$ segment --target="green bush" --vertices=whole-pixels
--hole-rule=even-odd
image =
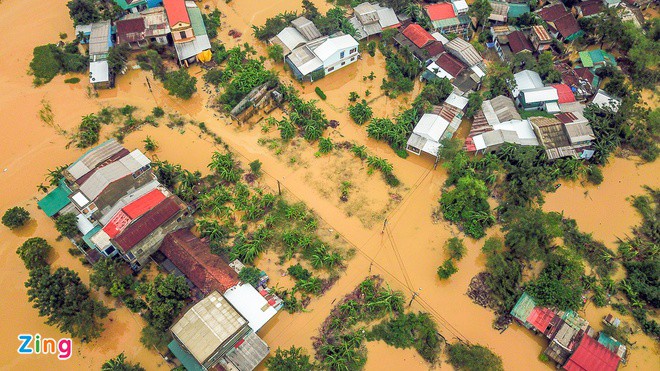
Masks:
[[[67,237],[71,237],[75,236],[78,231],[77,222],[77,218],[75,214],[71,213],[66,213],[68,214],[61,215],[57,218],[55,224],[56,228],[61,235]]]
[[[446,259],[442,265],[438,267],[437,272],[438,275],[441,280],[447,279],[452,275],[458,271],[458,269],[455,265],[452,259]]]
[[[218,69],[209,69],[203,77],[204,81],[208,83],[212,84],[216,86],[220,85],[224,80],[223,77],[224,74],[222,70]]]
[[[362,99],[362,101],[353,105],[350,105],[348,108],[350,116],[359,126],[369,121],[372,117],[373,112],[371,107],[369,107],[365,99]]]
[[[367,335],[367,339],[371,341],[376,340],[383,340],[389,345],[399,348],[409,348],[414,347],[421,356],[428,362],[432,364],[436,362],[440,352],[442,341],[439,335],[434,320],[426,313],[407,313],[377,324]]]
[[[591,183],[595,185],[597,185],[601,184],[604,179],[604,177],[600,168],[596,165],[590,165],[587,169],[587,180]]]
[[[47,260],[52,248],[45,239],[38,237],[34,237],[27,240],[18,248],[16,252],[23,261],[27,269],[30,270],[47,266],[48,264]]]
[[[34,77],[34,84],[38,86],[50,82],[60,71],[62,67],[60,56],[61,52],[57,46],[53,44],[44,45],[35,47],[33,51],[33,58],[30,64],[30,69]]]
[[[169,91],[169,94],[186,100],[191,98],[193,94],[197,91],[196,85],[197,79],[189,74],[186,69],[180,69],[176,71],[165,73],[164,87]]]
[[[21,207],[12,207],[5,212],[2,218],[2,224],[6,226],[10,229],[14,229],[18,228],[22,226],[30,219],[30,215],[28,211]]]
[[[163,117],[165,113],[162,107],[157,106],[153,108],[152,111],[153,116],[157,117],[158,118]]]
[[[316,88],[315,86],[315,91],[318,96],[323,100],[326,100],[327,97],[325,93],[317,86]]]
[[[255,287],[257,286],[261,277],[261,270],[255,267],[247,266],[240,270],[238,277],[242,282],[247,283]]]
[[[477,345],[469,345],[461,343],[457,343],[455,344],[447,344],[446,351],[448,355],[448,361],[456,370],[477,371],[503,371],[504,369],[500,357],[495,354],[487,348]]]
[[[321,154],[325,154],[331,152],[335,146],[330,138],[320,138],[319,141],[319,151]]]
[[[446,248],[449,253],[451,258],[457,261],[461,260],[467,251],[463,243],[463,240],[456,237],[453,237],[447,241]]]
[[[64,83],[71,84],[76,84],[80,82],[80,78],[76,77],[72,77],[64,80]]]

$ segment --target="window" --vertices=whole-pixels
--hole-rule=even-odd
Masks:
[[[354,49],[351,49],[349,53],[352,54],[356,52],[357,50],[357,48],[352,48]]]
[[[345,65],[345,62],[342,62],[341,64],[342,66]]]
[[[349,60],[354,61],[355,61],[355,57],[353,57]]]
[[[327,69],[327,72],[330,72],[334,70],[334,67],[331,67]]]
[[[340,58],[344,58],[345,54],[345,51],[341,51],[340,54]]]
[[[186,37],[186,33],[185,31],[181,31],[180,33],[180,37],[181,39],[185,39],[187,36]]]

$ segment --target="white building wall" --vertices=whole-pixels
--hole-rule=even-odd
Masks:
[[[324,64],[325,73],[327,74],[331,73],[352,63],[356,62],[359,56],[359,48],[356,46],[339,50],[327,59]],[[344,53],[342,59],[342,52]]]

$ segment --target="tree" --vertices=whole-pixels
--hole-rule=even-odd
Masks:
[[[70,238],[74,236],[78,233],[77,220],[77,216],[72,213],[66,213],[68,214],[61,215],[56,219],[55,226],[58,231],[63,236]]]
[[[577,257],[573,256],[566,250],[551,253],[546,261],[546,265],[541,272],[538,278],[528,284],[526,290],[535,300],[539,306],[555,307],[561,310],[570,310],[577,311],[583,306],[582,295],[584,289],[582,278],[584,274],[584,269],[582,263]]]
[[[30,219],[30,215],[28,211],[22,207],[12,207],[5,212],[2,218],[2,224],[11,229],[15,229],[23,226]]]
[[[448,362],[458,370],[475,371],[499,371],[504,370],[500,357],[495,354],[487,348],[477,345],[468,345],[460,342],[453,344],[447,344],[446,351],[448,355]]]
[[[506,233],[505,238],[505,245],[509,248],[512,255],[518,259],[525,260],[539,259],[544,257],[548,253],[552,239],[561,235],[561,230],[559,224],[561,219],[561,215],[551,213],[545,214],[540,208],[524,208],[520,207],[507,211],[504,224],[502,228]]]
[[[142,285],[139,289],[145,296],[145,301],[149,309],[146,318],[150,325],[163,332],[167,330],[172,323],[173,319],[177,316],[183,308],[186,300],[190,297],[190,290],[184,277],[171,275],[164,276],[159,274],[154,278],[153,282]]]
[[[468,95],[468,102],[465,116],[469,118],[471,118],[475,115],[477,111],[481,109],[481,106],[483,102],[483,98],[482,98],[480,93],[478,92],[473,92]]]
[[[490,63],[488,67],[488,72],[485,79],[485,84],[489,94],[488,98],[493,98],[499,95],[507,95],[509,88],[513,89],[515,86],[515,81],[510,66],[501,62]]]
[[[100,15],[97,9],[93,0],[72,0],[67,3],[67,7],[69,8],[69,13],[71,18],[77,26],[79,24],[81,25],[90,24],[99,20],[100,19]]]
[[[99,301],[92,298],[88,289],[82,282],[76,272],[67,268],[59,268],[51,274],[50,267],[41,267],[30,271],[29,278],[25,283],[28,295],[28,300],[33,303],[33,307],[37,308],[41,317],[47,317],[46,324],[56,326],[60,331],[68,333],[74,337],[88,341],[99,337],[104,329],[99,320],[106,318],[110,310]]]
[[[113,75],[117,75],[121,73],[126,66],[128,60],[129,54],[129,50],[128,45],[124,44],[122,45],[117,45],[110,48],[107,59],[109,70]]]
[[[281,45],[277,44],[272,44],[267,47],[267,54],[270,59],[277,63],[282,62],[283,60],[283,49]]]
[[[193,94],[197,91],[196,84],[197,80],[196,77],[190,76],[186,69],[181,69],[179,70],[165,73],[164,86],[169,92],[169,94],[186,100],[191,98]]]
[[[116,357],[109,360],[104,363],[101,368],[102,371],[144,371],[145,369],[141,367],[139,363],[133,364],[127,361],[125,356],[123,352]]]
[[[445,219],[457,223],[468,236],[479,239],[485,235],[485,229],[494,223],[494,219],[490,211],[490,206],[487,201],[488,195],[488,189],[483,181],[468,175],[459,179],[455,188],[442,194],[440,201],[441,208]]]
[[[492,11],[492,7],[488,0],[475,0],[470,6],[468,12],[469,15],[476,18],[478,25],[483,27],[486,23]]]
[[[96,289],[105,288],[110,295],[114,297],[123,297],[127,290],[131,289],[134,283],[134,278],[130,275],[123,275],[121,272],[123,265],[121,261],[109,258],[105,258],[95,263],[90,274],[90,287]]]
[[[373,113],[372,109],[368,104],[365,99],[362,99],[361,102],[348,106],[349,113],[351,117],[358,125],[362,125],[371,119]]]
[[[246,266],[239,272],[238,276],[241,281],[245,283],[248,283],[256,288],[259,283],[261,276],[261,270],[255,267]]]
[[[155,151],[158,147],[158,145],[156,141],[154,140],[149,136],[147,136],[143,141],[145,150],[151,152]]]
[[[310,357],[305,353],[304,349],[293,346],[289,349],[282,349],[278,347],[274,356],[270,357],[266,362],[265,365],[268,370],[275,371],[305,371],[312,370],[316,367],[313,361],[310,362]]]
[[[47,261],[49,254],[52,250],[52,248],[45,239],[38,237],[34,237],[25,241],[16,251],[19,256],[23,261],[27,269],[30,270],[48,266],[48,261]]]

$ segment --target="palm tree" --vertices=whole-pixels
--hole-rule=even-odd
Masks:
[[[42,184],[44,183],[40,183],[37,187],[38,191],[40,192],[47,193],[48,191],[48,187],[44,185]]]

